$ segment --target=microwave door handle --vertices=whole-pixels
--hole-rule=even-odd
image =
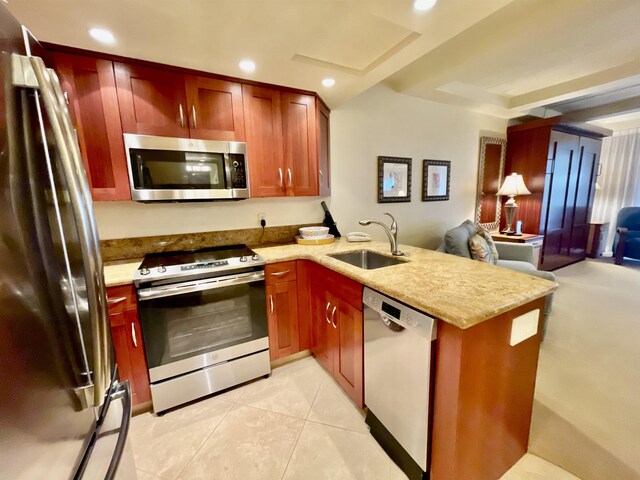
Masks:
[[[223,166],[225,182],[227,189],[233,189],[232,181],[232,177],[231,173],[233,168],[232,161],[228,153],[224,153],[224,162]]]
[[[94,370],[93,375],[93,396],[91,404],[96,407],[102,405],[105,393],[110,383],[110,368],[109,329],[106,305],[106,291],[95,221],[91,207],[91,200],[73,127],[57,76],[53,70],[48,70],[40,57],[29,57],[29,62],[34,73],[56,142],[54,146],[58,149],[60,162],[69,187],[69,192],[84,261],[84,265],[93,339]]]
[[[264,281],[264,271],[260,271],[224,277],[220,278],[208,279],[192,282],[188,282],[179,285],[166,287],[152,287],[138,290],[138,297],[139,301],[144,301],[189,293],[213,290],[238,285],[257,282]]]

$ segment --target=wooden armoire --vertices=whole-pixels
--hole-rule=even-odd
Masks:
[[[562,123],[560,117],[538,120],[508,127],[505,175],[515,172],[522,175],[531,195],[516,197],[519,208],[515,219],[523,221],[523,232],[545,235],[539,268],[548,271],[585,259],[591,212],[594,198],[596,178],[599,173],[599,162],[602,138],[608,134],[606,130],[588,126]]]

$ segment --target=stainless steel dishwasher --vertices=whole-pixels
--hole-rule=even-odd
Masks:
[[[366,423],[370,426],[372,435],[410,479],[428,479],[429,458],[431,381],[437,326],[434,319],[378,292],[365,287],[363,293],[364,315],[364,357],[365,403],[368,408]]]

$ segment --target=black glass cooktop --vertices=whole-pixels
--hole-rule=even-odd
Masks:
[[[146,255],[139,269],[145,268],[150,269],[162,266],[169,267],[167,266],[181,265],[212,264],[229,259],[244,256],[250,258],[255,253],[245,245],[233,245],[190,251],[186,251],[166,252]]]

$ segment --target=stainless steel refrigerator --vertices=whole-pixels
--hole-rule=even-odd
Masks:
[[[135,466],[126,442],[131,412],[131,397],[128,383],[119,384],[113,358],[99,243],[90,194],[74,130],[56,74],[46,67],[41,57],[45,52],[33,37],[4,7],[0,7],[0,140],[0,479],[135,478]]]

